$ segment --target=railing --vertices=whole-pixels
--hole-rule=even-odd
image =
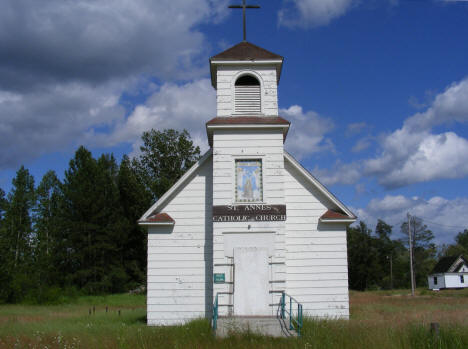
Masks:
[[[289,330],[295,330],[301,337],[301,332],[303,325],[303,306],[292,297],[283,292],[281,298],[281,315],[282,319],[285,319],[287,313],[289,316]],[[290,298],[289,299],[289,311],[286,309],[287,305],[286,297]],[[295,307],[294,303],[297,305],[297,310],[294,317],[293,305]]]
[[[212,327],[215,332],[217,328],[218,312],[218,292],[215,297],[215,300],[213,306]]]

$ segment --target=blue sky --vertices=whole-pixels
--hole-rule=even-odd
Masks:
[[[247,40],[285,57],[279,90],[280,114],[293,122],[286,147],[363,220],[373,227],[378,217],[395,226],[396,237],[407,211],[422,218],[435,233],[438,243],[451,242],[456,233],[468,227],[468,68],[468,1],[396,0],[251,0],[263,8],[247,12]],[[46,170],[53,169],[62,177],[77,146],[83,144],[96,155],[112,151],[117,157],[138,152],[140,133],[151,128],[187,128],[203,150],[208,148],[203,124],[215,115],[215,93],[209,82],[208,58],[242,40],[241,10],[227,10],[227,4],[238,4],[241,0],[169,0],[73,1],[51,0],[45,3],[16,0],[5,0],[0,15],[0,187],[7,191],[11,188],[11,179],[22,163],[34,174],[37,184]]]

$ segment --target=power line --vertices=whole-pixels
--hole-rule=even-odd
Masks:
[[[428,223],[440,226],[451,228],[464,229],[468,229],[468,224],[467,226],[463,226],[449,225],[439,223],[431,221],[423,217],[421,217],[413,215],[413,217],[414,217],[418,218],[422,220],[426,223]]]

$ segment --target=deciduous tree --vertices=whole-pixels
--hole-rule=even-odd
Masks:
[[[199,147],[194,145],[188,132],[185,130],[181,132],[171,129],[161,131],[153,130],[144,132],[142,136],[143,145],[140,147],[141,153],[138,158],[134,158],[133,165],[138,174],[140,180],[152,196],[153,202],[159,198],[200,158],[200,151]]]

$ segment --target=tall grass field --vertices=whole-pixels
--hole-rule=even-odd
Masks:
[[[351,292],[351,317],[349,321],[339,320],[323,320],[305,319],[302,338],[272,338],[246,333],[235,334],[227,338],[215,338],[212,334],[209,321],[204,319],[193,321],[183,326],[165,327],[147,327],[145,321],[145,297],[140,295],[114,295],[98,297],[82,297],[66,304],[45,306],[31,305],[0,305],[0,348],[185,348],[344,348],[409,348],[468,348],[468,290],[456,290],[435,292],[419,290],[415,297],[411,297],[405,289],[399,291]],[[430,332],[430,322],[440,323],[440,331],[437,336]]]

